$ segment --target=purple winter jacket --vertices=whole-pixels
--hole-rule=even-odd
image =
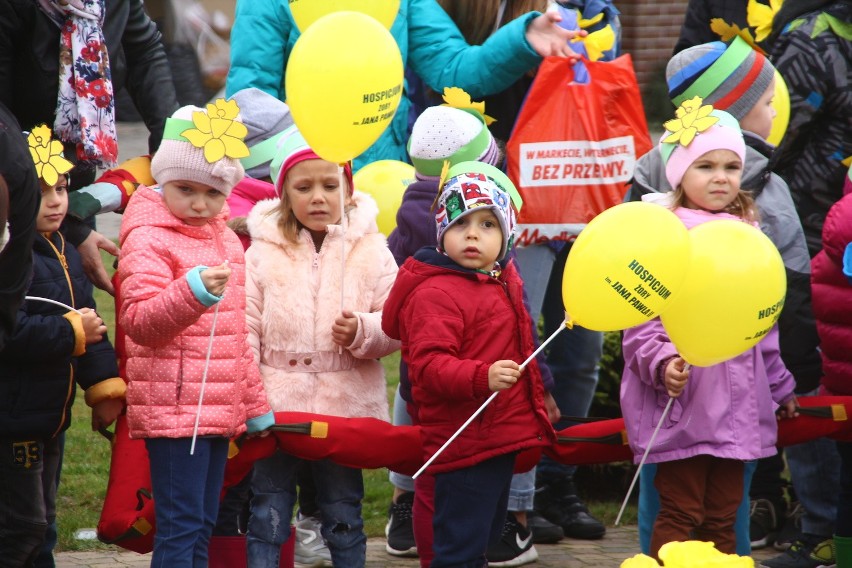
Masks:
[[[689,380],[681,395],[676,398],[647,458],[648,463],[666,462],[705,454],[728,459],[751,460],[776,454],[777,428],[775,413],[778,404],[784,404],[794,396],[794,379],[781,360],[776,326],[752,349],[728,361],[709,367],[692,367]],[[625,330],[623,340],[624,369],[622,379],[620,400],[628,438],[636,464],[641,458],[669,398],[662,381],[663,365],[677,354],[659,319],[655,318],[647,323]],[[675,212],[688,228],[716,219],[739,219],[728,214],[678,208]]]

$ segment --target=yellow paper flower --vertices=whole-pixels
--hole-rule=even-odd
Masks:
[[[483,116],[486,125],[490,125],[497,120],[485,114],[485,105],[483,101],[476,102],[472,101],[470,95],[465,91],[458,87],[445,87],[443,94],[443,98],[445,102],[444,106],[450,106],[459,109],[471,109]]]
[[[55,185],[59,176],[68,172],[73,168],[73,164],[62,156],[63,146],[59,140],[51,139],[52,133],[50,128],[44,124],[33,128],[27,137],[30,154],[34,162],[38,177],[50,186]]]
[[[750,27],[755,28],[755,38],[757,42],[761,42],[769,36],[772,30],[772,22],[776,13],[780,10],[783,0],[769,0],[769,5],[762,4],[754,0],[749,0],[747,7],[747,20]]]
[[[666,121],[663,126],[671,133],[662,141],[666,143],[679,143],[683,146],[688,146],[697,134],[706,130],[719,121],[718,117],[709,115],[713,110],[712,105],[704,105],[701,97],[696,96],[691,99],[684,101],[676,111],[676,118]]]
[[[710,23],[710,27],[713,32],[720,36],[721,41],[727,42],[738,36],[748,43],[751,47],[760,53],[766,55],[765,50],[758,46],[751,32],[748,28],[742,29],[736,24],[729,24],[720,18],[713,18]]]
[[[193,112],[192,119],[195,128],[185,130],[180,134],[196,147],[203,148],[205,158],[209,163],[213,163],[225,157],[236,159],[247,157],[250,153],[248,148],[243,141],[248,132],[246,126],[236,120],[239,113],[239,108],[235,100],[227,101],[221,98],[206,106],[206,112],[198,111]]]
[[[571,40],[572,43],[581,42],[585,47],[589,61],[597,61],[603,57],[603,52],[611,50],[615,43],[615,34],[611,25],[606,25],[604,28],[590,33],[585,37],[576,37]]]

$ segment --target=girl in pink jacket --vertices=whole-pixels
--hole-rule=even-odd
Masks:
[[[399,344],[381,332],[381,310],[397,274],[397,265],[376,225],[377,206],[370,196],[353,192],[351,171],[347,165],[342,189],[336,164],[323,160],[311,149],[294,126],[285,135],[274,163],[282,163],[275,180],[281,198],[259,202],[247,217],[252,243],[247,252],[247,312],[251,343],[273,411],[298,411],[346,417],[372,417],[388,421],[387,389],[380,358],[398,349]],[[328,460],[306,462],[278,451],[272,457],[255,462],[252,484],[253,495],[248,530],[248,564],[254,568],[278,568],[280,545],[290,537],[290,523],[296,498],[297,470],[302,463],[312,469],[322,521],[322,531],[335,566],[355,568],[365,566],[366,542],[361,514],[363,483],[361,470],[338,465]],[[345,211],[341,211],[341,191],[345,191]]]
[[[236,235],[224,225],[227,215],[226,197],[244,174],[237,157],[248,152],[240,135],[246,128],[237,120],[238,104],[220,99],[206,108],[183,107],[167,120],[163,141],[151,164],[151,173],[160,186],[140,187],[133,195],[123,217],[120,233],[121,254],[118,272],[122,294],[119,321],[126,334],[128,423],[132,437],[145,438],[149,457],[157,527],[151,566],[175,568],[206,566],[208,545],[217,514],[230,438],[246,431],[261,431],[274,422],[247,339],[248,331],[245,316],[245,269],[243,249]]]

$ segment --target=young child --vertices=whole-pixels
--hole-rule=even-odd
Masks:
[[[253,242],[246,254],[248,272],[247,289],[250,342],[260,367],[267,396],[274,411],[297,411],[347,417],[369,417],[388,420],[386,384],[380,358],[398,349],[399,344],[380,331],[381,311],[398,269],[376,224],[377,206],[370,196],[353,191],[351,170],[347,164],[342,186],[337,165],[320,158],[308,145],[294,125],[285,135],[275,161],[281,165],[274,181],[281,199],[262,201],[252,209],[247,222]],[[247,544],[249,565],[258,568],[277,568],[281,544],[290,537],[289,525],[296,499],[297,474],[301,464],[309,463],[316,486],[316,502],[321,513],[322,529],[334,566],[362,568],[366,560],[366,541],[360,507],[364,495],[362,470],[338,465],[329,460],[307,462],[278,451],[273,456],[255,463]]]
[[[41,187],[41,203],[35,222],[38,233],[33,248],[33,270],[27,296],[46,300],[27,299],[18,311],[15,331],[0,353],[0,427],[3,433],[2,447],[3,465],[0,479],[0,558],[14,566],[30,566],[39,553],[48,525],[54,522],[56,511],[56,480],[61,460],[60,436],[68,427],[77,384],[84,388],[86,403],[92,407],[92,429],[96,430],[111,425],[123,409],[125,382],[118,377],[115,353],[106,335],[107,328],[96,312],[92,285],[85,275],[78,252],[58,231],[67,212],[69,175],[73,165],[62,156],[62,143],[51,139],[51,130],[42,124],[27,135]]]
[[[822,381],[824,394],[847,396],[852,395],[852,195],[848,194],[831,207],[824,222],[822,236],[823,249],[815,256],[812,263],[813,303],[820,339],[825,375]],[[837,514],[834,538],[837,567],[852,566],[852,443],[837,441],[837,447],[841,458],[840,491],[837,497]]]
[[[556,438],[544,404],[545,393],[536,362],[531,362],[523,373],[518,366],[534,349],[531,323],[523,303],[522,283],[513,262],[501,264],[512,244],[517,205],[509,197],[517,192],[503,173],[490,165],[477,162],[462,162],[451,169],[436,205],[437,247],[424,247],[404,263],[383,314],[383,327],[390,336],[402,339],[402,355],[408,367],[416,420],[421,426],[425,460],[429,458],[479,408],[492,392],[502,391],[472,424],[433,462],[428,471],[434,475],[433,567],[485,565],[488,545],[499,540],[506,519],[509,490],[517,451],[551,443]]]
[[[630,443],[638,462],[644,452],[669,396],[676,399],[670,415],[649,453],[646,463],[658,465],[654,485],[659,492],[660,508],[651,537],[650,552],[654,557],[666,542],[694,539],[712,541],[721,552],[735,553],[734,525],[736,512],[743,497],[744,462],[776,454],[777,429],[771,401],[782,405],[789,415],[795,414],[794,379],[780,359],[777,332],[775,328],[754,348],[728,361],[710,367],[686,369],[658,318],[624,331],[623,346],[625,364],[621,390],[621,406]],[[755,207],[750,196],[739,189],[746,147],[738,123],[730,114],[714,109],[708,118],[716,118],[714,125],[702,124],[691,141],[659,144],[667,179],[674,192],[645,196],[672,208],[688,228],[717,219],[735,219],[755,224]],[[694,112],[703,105],[699,97],[685,101],[678,113]],[[724,484],[707,483],[707,479],[725,479]],[[665,132],[663,140],[677,133]]]
[[[208,543],[216,519],[230,437],[264,429],[274,422],[263,392],[258,371],[247,342],[248,330],[245,318],[245,274],[243,249],[236,235],[225,226],[227,195],[244,174],[237,158],[247,153],[241,138],[245,128],[238,120],[238,105],[220,99],[204,108],[180,107],[166,123],[164,139],[152,161],[151,172],[159,186],[142,186],[133,194],[124,214],[120,232],[121,254],[118,271],[122,290],[119,321],[127,337],[128,423],[132,438],[145,438],[149,457],[157,527],[151,566],[206,566]]]

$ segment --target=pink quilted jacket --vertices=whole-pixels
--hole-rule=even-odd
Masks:
[[[121,252],[118,272],[121,283],[121,310],[118,317],[127,337],[128,421],[132,438],[192,436],[215,307],[206,307],[196,299],[185,277],[186,273],[198,265],[215,266],[228,259],[232,273],[218,311],[198,431],[199,435],[233,436],[245,431],[245,421],[270,411],[247,338],[248,332],[245,315],[245,263],[242,246],[234,233],[226,227],[227,207],[204,227],[190,226],[173,216],[165,206],[159,193],[141,185],[131,198],[123,218],[119,237]]]

